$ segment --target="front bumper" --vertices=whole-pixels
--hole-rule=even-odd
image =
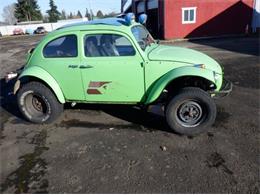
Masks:
[[[18,77],[18,73],[16,72],[10,72],[6,74],[5,77],[5,82],[8,83],[9,81],[14,79]]]
[[[16,78],[20,75],[24,68],[24,66],[22,66],[22,67],[18,69],[15,71],[10,72],[5,75],[5,82],[7,83],[12,80]]]
[[[217,98],[219,98],[224,97],[230,94],[232,90],[233,86],[232,82],[226,79],[223,79],[223,81],[222,86],[219,91],[209,91],[209,93],[210,93],[212,97]]]

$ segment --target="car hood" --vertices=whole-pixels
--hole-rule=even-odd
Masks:
[[[149,60],[154,61],[169,61],[185,63],[190,65],[203,64],[204,64],[206,69],[209,69],[221,74],[222,72],[221,66],[213,59],[207,55],[198,51],[186,48],[178,47],[174,46],[160,45],[159,46],[151,50],[148,54],[148,56]]]

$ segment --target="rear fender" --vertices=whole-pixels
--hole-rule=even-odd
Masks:
[[[56,80],[46,71],[40,67],[38,66],[32,66],[23,70],[22,72],[19,76],[14,88],[14,94],[19,89],[20,85],[20,80],[25,77],[28,76],[34,77],[41,80],[48,85],[49,88],[53,91],[57,98],[59,102],[63,104],[65,103],[65,99],[63,93]]]

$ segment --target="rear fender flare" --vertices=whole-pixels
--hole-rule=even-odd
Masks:
[[[19,76],[14,89],[14,93],[19,89],[20,85],[20,80],[25,77],[28,76],[34,77],[41,80],[48,85],[49,88],[53,91],[57,98],[59,102],[63,104],[65,103],[65,99],[63,93],[56,80],[46,71],[40,67],[38,66],[31,66],[33,67],[29,67],[24,70],[23,71]]]

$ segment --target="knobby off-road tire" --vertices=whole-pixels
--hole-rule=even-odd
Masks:
[[[43,84],[39,82],[30,82],[25,84],[24,84],[20,90],[18,91],[17,98],[18,106],[21,112],[26,119],[34,123],[50,123],[52,122],[59,117],[59,116],[63,111],[63,104],[59,103],[56,97],[50,89]]]
[[[167,122],[171,129],[176,132],[180,134],[187,135],[194,135],[198,134],[207,130],[207,127],[211,126],[215,122],[217,110],[216,109],[216,105],[214,101],[208,93],[199,88],[192,87],[188,87],[180,90],[178,94],[171,99],[166,107],[166,114],[165,112]]]

